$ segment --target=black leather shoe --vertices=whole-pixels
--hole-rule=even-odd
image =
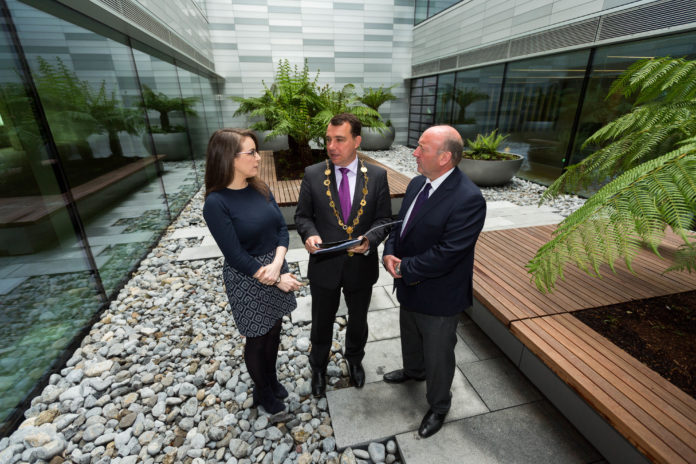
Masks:
[[[407,374],[403,369],[398,369],[400,370],[395,370],[384,374],[383,379],[386,383],[402,383],[411,380],[422,381],[426,379],[413,377]]]
[[[314,370],[312,373],[312,395],[315,397],[320,397],[325,394],[326,388],[326,384],[325,373],[324,371]]]
[[[424,417],[422,421],[418,430],[418,434],[423,438],[426,438],[431,436],[440,430],[443,424],[446,414],[439,414],[429,410]]]
[[[353,384],[357,388],[362,388],[365,383],[365,373],[361,363],[353,364],[348,362],[350,378]]]

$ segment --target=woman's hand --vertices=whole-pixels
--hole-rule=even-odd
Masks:
[[[263,284],[268,285],[274,285],[277,281],[280,276],[280,272],[283,262],[276,263],[275,261],[267,265],[261,267],[254,276],[258,280]]]
[[[284,292],[296,291],[297,290],[304,285],[304,284],[297,279],[293,274],[289,273],[284,274],[280,275],[280,282],[275,285]]]

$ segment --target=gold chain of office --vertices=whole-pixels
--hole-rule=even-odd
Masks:
[[[340,227],[347,232],[349,239],[352,239],[352,233],[358,224],[363,213],[363,208],[366,204],[366,196],[369,192],[367,187],[368,183],[367,169],[364,164],[363,160],[360,160],[361,167],[360,170],[362,172],[364,179],[364,185],[362,191],[362,198],[360,202],[360,207],[355,218],[354,219],[351,226],[348,226],[343,222],[334,202],[330,188],[330,174],[331,172],[328,159],[326,162],[326,169],[323,173],[327,176],[323,184],[327,187],[326,194],[329,199],[329,203],[336,217]]]

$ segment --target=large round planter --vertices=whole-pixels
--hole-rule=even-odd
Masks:
[[[518,155],[518,159],[510,160],[477,160],[462,158],[459,164],[460,169],[477,185],[483,187],[503,185],[511,180],[518,171],[522,165],[524,158]]]
[[[192,159],[186,132],[177,132],[175,133],[156,133],[152,135],[154,141],[156,153],[151,154],[166,155],[165,161],[190,160]],[[143,135],[143,142],[148,151],[152,150],[148,133]]]
[[[380,130],[370,127],[363,127],[361,133],[362,142],[360,146],[361,150],[371,151],[378,150],[385,150],[389,149],[393,142],[395,137],[395,130],[393,126],[387,126],[383,134],[378,131]]]
[[[271,131],[255,131],[258,139],[259,145],[258,149],[260,150],[277,151],[289,149],[288,140],[287,135],[279,135],[274,138],[270,139],[266,138]]]

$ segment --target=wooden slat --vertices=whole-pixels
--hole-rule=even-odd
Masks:
[[[512,323],[512,331],[522,342],[586,400],[624,436],[656,462],[675,463],[696,462],[696,427],[693,420],[665,400],[664,397],[679,389],[664,381],[657,383],[652,378],[654,374],[648,367],[638,363],[627,364],[624,358],[596,343],[596,337],[588,337],[585,331],[573,330],[572,315],[565,314],[518,321]],[[694,399],[689,397],[691,405],[687,411],[696,407]],[[627,376],[631,377],[635,382],[626,381]]]

